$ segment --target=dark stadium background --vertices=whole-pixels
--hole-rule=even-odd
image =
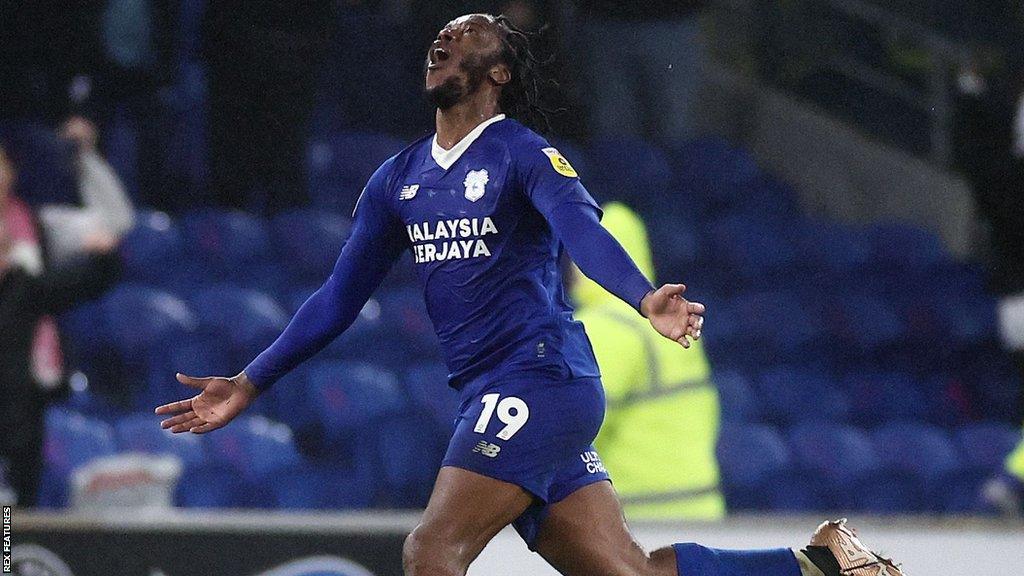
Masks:
[[[1024,173],[1012,147],[1022,81],[1024,7],[1018,2],[824,0],[669,2],[418,2],[413,0],[276,2],[129,1],[41,2],[0,5],[0,142],[18,172],[13,192],[37,218],[48,205],[79,207],[79,142],[57,135],[67,118],[82,117],[97,127],[98,147],[134,207],[134,224],[111,249],[121,273],[101,296],[57,316],[65,377],[46,392],[38,505],[14,509],[15,543],[40,544],[66,560],[75,574],[142,573],[160,563],[171,574],[208,573],[174,565],[177,549],[218,556],[191,532],[228,535],[232,570],[252,574],[299,556],[331,553],[355,559],[381,574],[393,574],[404,529],[426,503],[457,405],[406,256],[348,331],[312,361],[281,381],[240,420],[206,437],[171,437],[160,430],[152,407],[188,395],[173,373],[233,375],[277,336],[295,310],[327,275],[348,232],[351,207],[372,170],[411,141],[433,132],[432,112],[421,91],[424,50],[444,22],[467,11],[505,12],[530,31],[551,24],[538,42],[552,55],[549,136],[600,203],[619,199],[637,210],[649,226],[659,282],[685,280],[691,297],[709,305],[705,342],[723,407],[718,456],[730,519],[702,529],[731,544],[765,520],[833,513],[880,519],[892,547],[909,546],[912,573],[928,573],[929,547],[991,539],[991,572],[1021,565],[1022,524],[991,486],[1014,487],[1006,459],[1021,440],[1023,354],[1006,348],[998,320],[1000,301],[1024,289]],[[169,488],[176,512],[118,507],[116,489],[99,510],[74,506],[74,472],[98,458],[131,452],[170,456],[182,477]],[[648,24],[692,22],[693,35],[664,40],[675,65],[655,70],[659,46],[638,41]],[[681,122],[655,94],[667,88],[691,113]],[[609,109],[599,95],[628,83],[630,96]],[[38,238],[46,267],[53,266],[52,235]],[[497,544],[502,554],[524,556],[525,550],[508,537]],[[1,433],[13,439],[18,420],[6,412]],[[640,534],[658,541],[668,529],[655,526]]]

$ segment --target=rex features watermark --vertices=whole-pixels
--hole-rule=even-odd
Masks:
[[[3,506],[3,524],[2,557],[2,573],[7,574],[12,573],[12,508],[9,506]]]

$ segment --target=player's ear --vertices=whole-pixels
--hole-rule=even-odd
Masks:
[[[491,80],[496,85],[501,86],[510,82],[511,78],[511,73],[508,66],[502,62],[492,67],[491,68],[488,73]]]

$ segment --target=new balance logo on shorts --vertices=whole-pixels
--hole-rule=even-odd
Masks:
[[[485,441],[480,441],[473,450],[474,453],[479,453],[490,458],[496,457],[500,451],[501,447]]]

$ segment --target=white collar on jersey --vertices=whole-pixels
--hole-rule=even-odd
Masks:
[[[482,133],[488,126],[506,118],[505,114],[499,114],[479,124],[461,140],[450,149],[446,150],[438,144],[436,132],[432,140],[431,154],[436,163],[446,171],[455,163],[468,148]]]

